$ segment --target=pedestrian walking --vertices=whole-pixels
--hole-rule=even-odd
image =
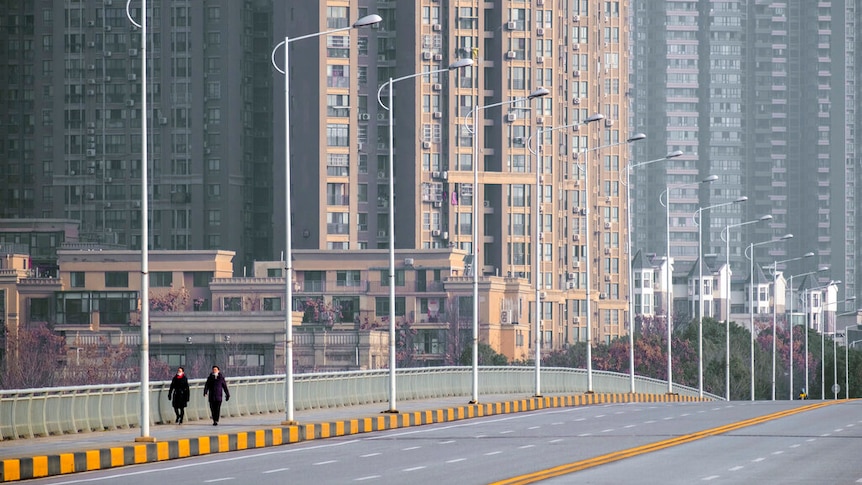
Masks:
[[[172,379],[168,394],[168,398],[171,402],[176,416],[175,424],[182,424],[184,417],[184,412],[190,397],[190,391],[188,379],[184,373],[184,367],[178,367],[176,375]]]
[[[205,384],[203,394],[209,397],[209,404],[213,422],[213,426],[217,426],[220,418],[220,413],[222,401],[229,401],[230,397],[230,393],[224,377],[221,373],[218,366],[213,366],[211,375],[210,373]]]

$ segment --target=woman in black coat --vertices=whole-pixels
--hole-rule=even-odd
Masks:
[[[177,373],[172,379],[168,394],[168,399],[171,400],[176,416],[176,423],[181,424],[184,419],[184,411],[190,396],[190,390],[188,380],[184,373],[183,367],[178,367]]]
[[[224,377],[221,373],[218,366],[213,366],[212,372],[208,377],[204,387],[203,395],[208,396],[209,404],[213,421],[213,426],[217,426],[220,418],[220,413],[222,400],[229,401],[230,397],[230,393]]]

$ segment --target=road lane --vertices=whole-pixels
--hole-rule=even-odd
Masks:
[[[184,483],[252,483],[259,485],[293,482],[320,485],[331,483],[409,483],[413,485],[446,483],[483,484],[680,436],[800,406],[796,403],[709,402],[680,404],[634,403],[545,410],[363,435],[261,450],[253,450],[110,470],[39,480],[32,483],[90,483],[94,481],[150,484],[160,481],[180,481]],[[686,457],[689,452],[694,458],[712,453],[697,442],[619,462],[623,464],[666,453],[680,453],[673,459],[690,464],[697,461]],[[646,477],[627,470],[620,473],[632,484],[632,477]],[[706,470],[705,477],[720,475],[717,471]],[[763,453],[774,452],[774,447],[765,446]],[[600,466],[602,472],[619,464]],[[578,479],[593,472],[578,472]]]

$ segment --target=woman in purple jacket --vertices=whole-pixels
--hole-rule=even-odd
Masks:
[[[218,366],[213,366],[212,372],[208,377],[204,387],[203,395],[208,397],[213,422],[213,426],[217,426],[220,418],[220,412],[222,400],[229,401],[230,395],[226,381]]]

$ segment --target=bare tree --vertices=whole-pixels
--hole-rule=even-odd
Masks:
[[[7,346],[8,352],[0,365],[0,389],[19,389],[56,386],[58,372],[62,367],[66,352],[65,339],[61,336],[56,334],[44,323],[38,323],[28,327],[19,328],[16,332],[7,335]]]

